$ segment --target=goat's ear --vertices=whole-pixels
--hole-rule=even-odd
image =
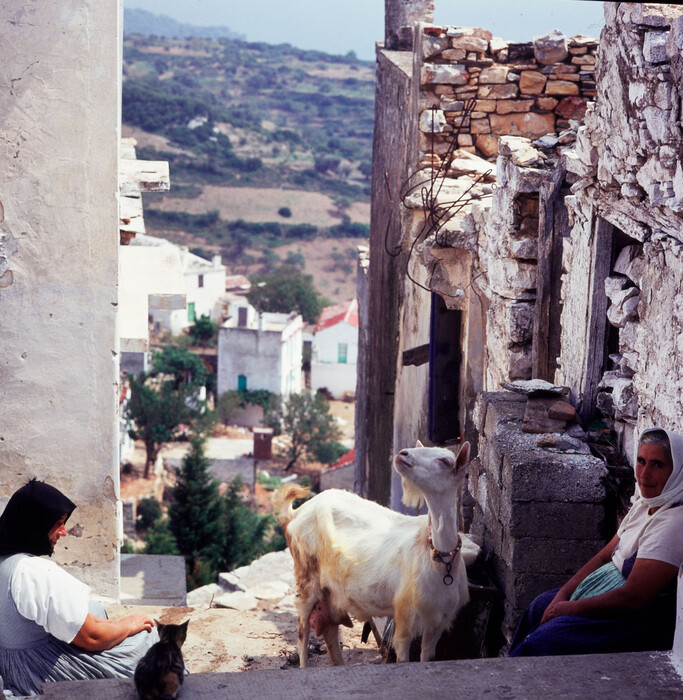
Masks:
[[[469,461],[470,457],[470,442],[465,442],[460,448],[456,459],[455,470],[457,472],[461,470]]]
[[[418,439],[415,446],[417,448],[425,447],[424,446],[420,440]]]

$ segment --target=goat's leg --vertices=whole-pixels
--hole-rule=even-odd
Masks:
[[[338,666],[344,665],[341,648],[339,633],[339,625],[330,624],[322,632],[331,662],[333,665]]]
[[[308,665],[308,650],[310,634],[310,628],[307,615],[303,618],[299,614],[298,621],[298,644],[299,664],[301,668],[306,668]]]
[[[421,652],[420,661],[423,662],[434,660],[436,647],[440,637],[440,632],[433,630],[427,630],[423,632],[421,646]]]
[[[396,659],[397,663],[406,662],[410,660],[410,644],[412,640],[411,631],[409,626],[400,623],[398,619],[395,618],[395,628],[392,642],[396,655]]]
[[[300,592],[300,599],[297,606],[298,610],[298,650],[300,663],[300,667],[304,668],[308,666],[308,650],[310,635],[310,619],[311,613],[317,601],[316,595],[310,596],[303,603]]]

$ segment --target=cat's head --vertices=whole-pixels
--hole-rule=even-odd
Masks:
[[[176,644],[180,649],[186,638],[189,619],[180,625],[172,624],[163,624],[156,620],[155,621],[159,636],[161,642],[171,642]]]

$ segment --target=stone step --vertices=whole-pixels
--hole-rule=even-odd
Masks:
[[[214,674],[195,674],[187,677],[179,695],[187,700],[245,700],[275,698],[321,698],[346,700],[350,697],[419,699],[434,698],[478,698],[535,699],[555,698],[584,700],[588,698],[663,699],[683,697],[683,681],[667,652],[634,653],[514,659],[508,658],[484,659],[443,662],[313,668]],[[100,700],[134,700],[136,696],[132,680],[97,680],[45,684],[43,697],[47,700],[79,700],[96,697]]]

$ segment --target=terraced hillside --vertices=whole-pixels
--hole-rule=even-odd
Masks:
[[[251,273],[269,271],[286,261],[313,275],[319,291],[335,302],[355,294],[350,251],[367,237],[369,220],[369,180],[373,121],[374,67],[351,56],[339,57],[317,52],[223,38],[176,39],[129,34],[124,39],[123,132],[138,139],[138,158],[170,161],[171,193],[148,195],[145,204],[147,232],[188,244],[201,256],[220,252],[231,271]]]

